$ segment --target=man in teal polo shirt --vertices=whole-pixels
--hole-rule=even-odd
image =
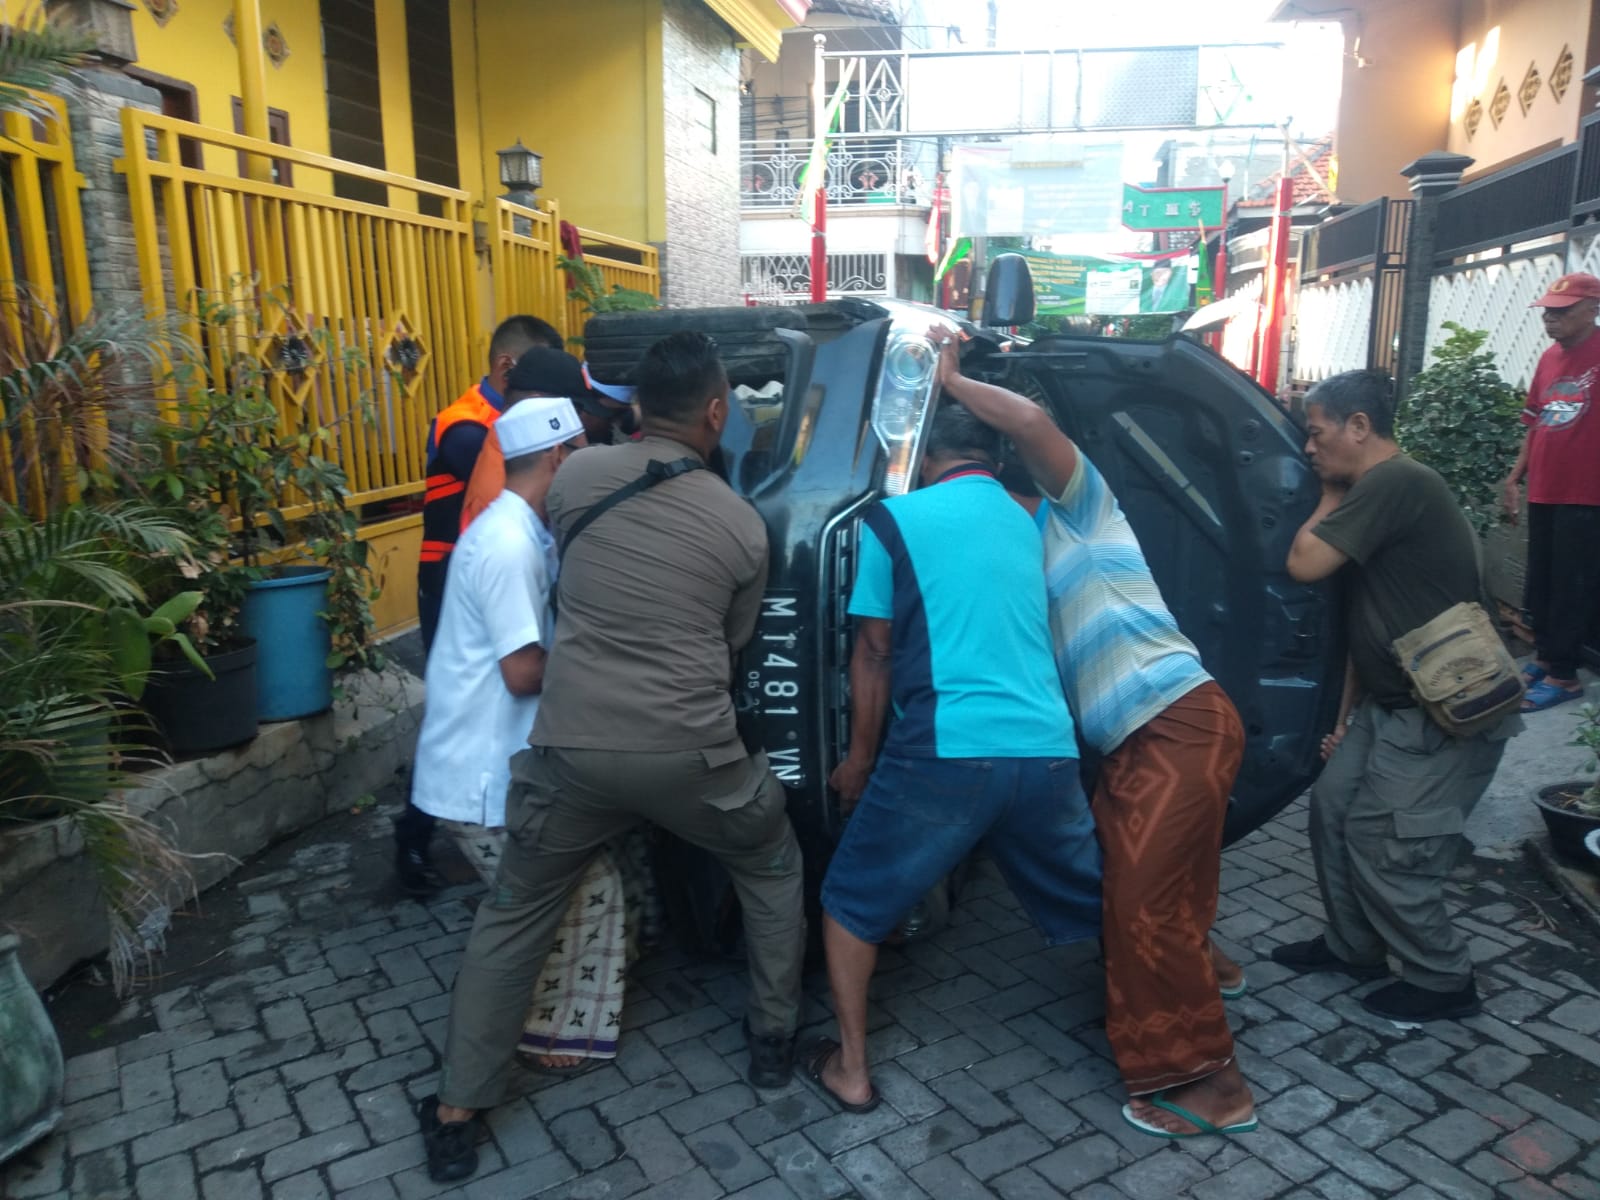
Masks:
[[[915,902],[982,842],[1048,943],[1058,946],[1100,933],[1100,852],[1079,775],[1074,727],[1053,661],[1040,538],[1032,520],[995,479],[1000,438],[958,404],[945,404],[932,420],[919,491],[880,502],[864,518],[850,610],[858,630],[850,670],[853,709],[850,750],[830,780],[846,805],[857,802],[823,884],[824,939],[840,1037],[815,1041],[801,1059],[812,1079],[846,1111],[868,1111],[880,1102],[867,1071],[865,1037],[867,991],[880,943]],[[894,715],[880,756],[877,744],[892,700]]]

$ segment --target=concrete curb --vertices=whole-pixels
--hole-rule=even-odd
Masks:
[[[1594,932],[1600,933],[1600,875],[1567,863],[1556,855],[1547,837],[1541,836],[1525,841],[1523,848],[1525,856],[1534,863],[1549,881]]]
[[[130,806],[165,824],[179,850],[194,856],[189,865],[199,891],[214,886],[267,846],[311,825],[360,796],[380,792],[411,759],[422,710],[422,681],[396,668],[381,675],[360,676],[346,684],[346,695],[330,712],[301,720],[264,725],[252,743],[208,757],[180,762],[140,777],[139,785],[122,793]],[[67,818],[21,825],[0,833],[0,929],[11,929],[23,938],[19,955],[29,980],[43,989],[76,964],[105,952],[108,941],[103,904],[78,831]]]

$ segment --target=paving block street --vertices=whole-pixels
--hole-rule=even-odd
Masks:
[[[51,996],[68,1057],[67,1115],[58,1132],[0,1170],[0,1196],[160,1200],[378,1200],[650,1197],[671,1200],[910,1197],[1115,1200],[1430,1197],[1600,1199],[1600,997],[1595,968],[1600,941],[1524,862],[1472,859],[1450,887],[1479,968],[1484,1014],[1408,1032],[1364,1013],[1359,985],[1339,974],[1296,977],[1265,959],[1274,944],[1316,934],[1320,915],[1301,802],[1225,855],[1219,936],[1247,968],[1250,993],[1230,1005],[1243,1070],[1256,1093],[1262,1129],[1246,1136],[1165,1143],[1130,1130],[1118,1115],[1123,1096],[1101,1026],[1103,977],[1093,948],[1045,949],[991,866],[980,867],[949,926],[929,941],[886,951],[873,985],[872,1050],[885,1106],[866,1116],[841,1115],[799,1077],[781,1092],[757,1094],[744,1081],[743,966],[657,951],[636,967],[619,1060],[574,1080],[516,1072],[516,1098],[492,1113],[478,1176],[452,1189],[428,1181],[412,1104],[433,1089],[453,977],[482,887],[463,859],[444,863],[457,883],[426,905],[401,897],[390,880],[390,804],[357,808],[274,848],[179,918],[154,979],[121,1007],[94,979],[79,978]],[[825,979],[810,976],[805,1026],[826,1026]]]

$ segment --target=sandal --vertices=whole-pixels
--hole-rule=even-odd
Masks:
[[[1584,687],[1571,689],[1555,684],[1545,678],[1528,689],[1520,707],[1523,713],[1543,711],[1571,701],[1581,700],[1585,694]]]
[[[881,1095],[874,1085],[868,1098],[858,1103],[846,1100],[824,1082],[823,1073],[825,1066],[842,1048],[835,1040],[825,1037],[820,1037],[805,1048],[800,1055],[802,1068],[811,1081],[844,1112],[856,1114],[870,1113],[882,1103]]]
[[[543,1063],[539,1060],[549,1052],[532,1050],[520,1047],[517,1050],[517,1057],[525,1068],[537,1074],[558,1078],[573,1078],[610,1063],[615,1060],[608,1058],[584,1057],[576,1064],[561,1066]]]
[[[1166,1089],[1153,1093],[1148,1102],[1154,1106],[1174,1114],[1191,1123],[1197,1131],[1192,1133],[1172,1132],[1138,1118],[1133,1112],[1131,1104],[1125,1104],[1121,1111],[1126,1122],[1140,1131],[1153,1136],[1174,1140],[1214,1135],[1230,1135],[1251,1132],[1258,1128],[1258,1120],[1253,1114],[1248,1120],[1220,1127],[1170,1101],[1165,1099]]]
[[[1546,670],[1536,662],[1531,662],[1522,668],[1521,674],[1525,687],[1531,687],[1543,681],[1547,674]]]

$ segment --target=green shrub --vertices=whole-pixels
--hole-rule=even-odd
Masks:
[[[1496,367],[1494,353],[1482,349],[1488,333],[1445,322],[1450,337],[1435,351],[1434,361],[1412,379],[1397,425],[1397,441],[1410,456],[1436,470],[1448,483],[1474,528],[1482,535],[1499,516],[1500,486],[1516,457],[1523,434],[1517,418],[1523,406],[1523,394],[1503,380]]]

